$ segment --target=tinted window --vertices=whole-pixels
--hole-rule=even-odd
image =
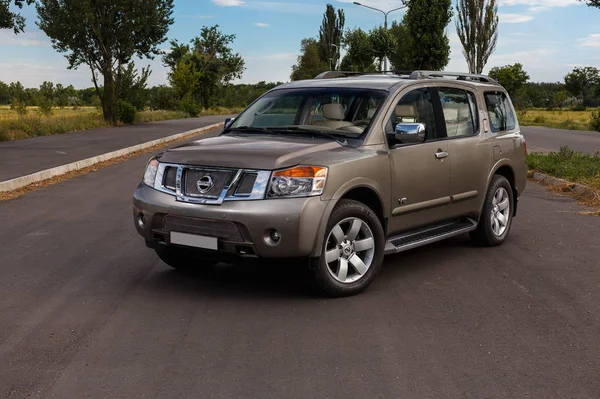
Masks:
[[[435,115],[430,90],[426,88],[414,90],[404,95],[395,106],[388,124],[387,129],[388,144],[391,146],[401,143],[396,142],[395,135],[397,125],[401,123],[419,123],[425,125],[425,139],[429,140],[437,138],[435,120]]]
[[[476,131],[476,127],[475,120],[477,119],[473,107],[476,106],[465,90],[450,88],[440,88],[439,93],[448,137],[465,136],[472,136]]]
[[[493,133],[497,132],[515,129],[516,125],[516,118],[512,107],[504,93],[498,92],[490,93],[485,93],[485,100],[491,127]]]

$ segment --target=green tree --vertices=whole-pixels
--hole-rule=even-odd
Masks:
[[[122,66],[130,62],[133,56],[151,58],[160,52],[158,46],[166,40],[165,37],[172,22],[173,0],[93,0],[39,0],[37,7],[39,18],[38,26],[51,38],[53,46],[58,51],[66,54],[70,69],[77,68],[84,64],[90,68],[93,83],[102,104],[104,120],[117,124],[117,95],[121,77]],[[103,77],[103,91],[98,82],[98,73]]]
[[[344,11],[341,9],[336,10],[331,4],[327,4],[319,34],[319,54],[322,61],[326,64],[333,64],[334,68],[338,64],[340,55],[339,51],[342,39],[345,21]]]
[[[391,33],[389,29],[387,31],[384,27],[380,26],[371,30],[369,33],[369,39],[371,44],[371,48],[373,53],[378,61],[378,66],[379,70],[382,70],[382,67],[385,57],[389,57],[389,56],[397,45],[395,36]]]
[[[529,79],[529,75],[523,69],[522,64],[518,63],[501,67],[495,67],[490,70],[489,76],[499,82],[507,91],[511,97],[515,97],[520,89],[526,84]]]
[[[496,0],[459,0],[457,7],[458,18],[456,21],[456,30],[463,48],[463,54],[466,60],[470,73],[481,74],[491,54],[495,51],[498,31],[497,31],[499,19],[497,14],[498,8]]]
[[[11,100],[16,99],[21,101],[25,101],[25,90],[21,83],[17,81],[18,82],[14,82],[10,83],[9,87],[9,91]]]
[[[10,104],[11,99],[9,85],[1,81],[0,82],[0,105],[6,105]]]
[[[600,8],[600,0],[578,0],[585,2],[588,6],[593,7],[595,7]]]
[[[404,17],[404,21],[412,39],[412,45],[408,54],[410,63],[414,65],[416,69],[437,70],[443,70],[449,61],[450,51],[449,40],[445,33],[445,29],[449,23],[453,15],[452,8],[452,0],[426,0],[412,1],[404,0],[404,4],[408,4],[408,9]]]
[[[192,96],[201,102],[204,107],[209,107],[212,101],[221,88],[232,81],[241,77],[245,68],[244,60],[238,53],[234,53],[231,46],[236,37],[234,34],[228,35],[222,33],[219,29],[219,24],[209,27],[203,27],[199,36],[192,39],[189,45],[180,43],[175,40],[171,41],[171,51],[163,58],[163,62],[173,71],[185,65],[191,66],[181,73],[191,73],[199,79],[198,85],[189,85],[194,86]]]
[[[359,28],[347,31],[344,37],[344,45],[346,52],[341,64],[341,70],[348,71],[355,71],[372,72],[377,70],[377,69],[374,63],[376,58],[372,46],[372,42],[368,33]]]
[[[148,97],[147,80],[151,73],[150,67],[142,68],[140,74],[133,63],[129,63],[126,67],[121,69],[121,80],[118,93],[118,98],[127,102],[135,106],[137,110],[143,110],[147,103]]]
[[[589,106],[593,105],[593,95],[595,90],[597,90],[600,83],[600,69],[593,67],[585,67],[581,68],[577,67],[564,77],[566,87],[569,93],[576,97],[580,98],[582,101],[584,106]]]
[[[202,74],[196,70],[195,64],[191,60],[181,59],[169,73],[169,80],[176,93],[176,95],[180,100],[186,97],[195,95],[200,86],[200,82]]]
[[[389,30],[395,41],[395,45],[392,49],[388,57],[395,71],[411,71],[416,69],[412,63],[409,54],[412,44],[412,39],[407,27],[404,23],[400,23],[393,21]]]
[[[0,0],[0,29],[12,29],[16,35],[17,34],[24,31],[25,23],[24,17],[15,12],[11,12],[10,9],[11,4],[15,4],[13,5],[21,10],[24,4],[30,5],[36,0]]]
[[[301,53],[297,59],[297,63],[292,68],[291,80],[293,81],[307,79],[313,79],[314,77],[328,69],[328,65],[320,58],[319,45],[316,39],[310,38],[306,38],[301,41]]]

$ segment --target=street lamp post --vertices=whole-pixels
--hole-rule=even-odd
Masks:
[[[404,6],[393,9],[386,12],[382,10],[366,5],[360,3],[355,1],[353,4],[367,8],[377,11],[378,11],[384,14],[384,27],[387,33],[387,18],[389,13],[403,9],[407,7],[408,6]],[[384,60],[384,71],[388,71],[388,66],[387,55]]]

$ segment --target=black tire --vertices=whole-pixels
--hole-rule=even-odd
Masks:
[[[214,255],[208,255],[192,249],[164,245],[160,245],[154,250],[158,256],[164,263],[178,271],[188,272],[200,269],[200,268],[213,266],[219,262],[218,258]]]
[[[491,247],[502,245],[508,237],[512,225],[514,210],[514,196],[512,186],[506,178],[500,175],[495,175],[492,179],[491,183],[487,191],[482,213],[479,218],[478,228],[470,233],[471,238],[479,245]],[[500,188],[503,188],[507,194],[509,203],[508,220],[504,230],[500,235],[494,233],[492,218],[492,214],[495,210],[494,197]]]
[[[327,224],[322,251],[322,256],[318,259],[316,267],[313,272],[314,279],[319,289],[328,296],[335,297],[344,297],[359,294],[368,288],[380,270],[383,262],[385,243],[385,236],[381,223],[373,211],[365,205],[357,201],[351,200],[341,200],[334,209]],[[370,230],[364,230],[372,234],[374,251],[371,254],[371,260],[370,265],[364,274],[352,282],[342,282],[333,276],[326,261],[326,253],[328,246],[328,239],[332,233],[333,227],[350,218],[358,219],[366,224]],[[352,269],[357,274],[349,259],[347,265],[349,271]],[[368,250],[359,252],[363,256],[370,251]],[[363,235],[362,227],[357,239]],[[330,241],[329,245],[333,245]]]

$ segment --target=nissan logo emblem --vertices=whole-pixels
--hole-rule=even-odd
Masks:
[[[208,175],[203,175],[196,183],[196,185],[199,192],[203,194],[206,193],[212,189],[214,185],[214,182],[212,176]]]

